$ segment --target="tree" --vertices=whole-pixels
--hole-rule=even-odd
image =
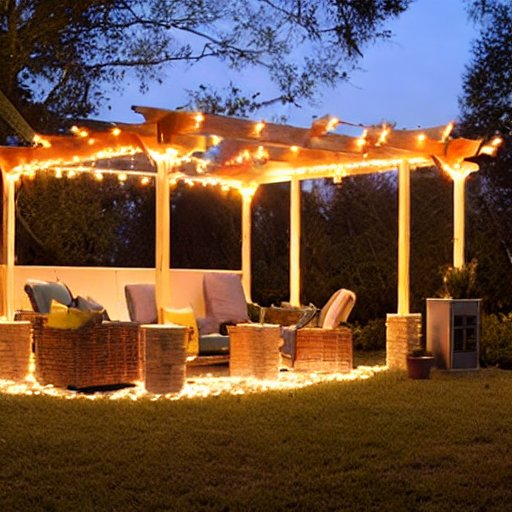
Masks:
[[[509,282],[512,271],[512,86],[512,3],[501,0],[474,2],[481,9],[470,12],[481,25],[480,33],[472,48],[472,58],[463,77],[463,93],[460,99],[462,119],[462,131],[463,135],[489,138],[497,133],[504,139],[496,158],[480,160],[481,169],[471,184],[470,197],[472,202],[470,234],[474,254],[480,262],[478,272],[483,287],[482,294],[494,310],[512,308],[512,303],[503,292],[502,283]]]
[[[128,70],[135,71],[142,88],[148,88],[153,80],[163,80],[163,71],[170,65],[180,62],[193,63],[210,59],[221,60],[234,70],[254,65],[265,71],[278,87],[279,93],[275,98],[252,97],[253,108],[276,101],[295,104],[305,99],[311,99],[318,88],[345,79],[367,44],[377,39],[390,37],[390,32],[384,29],[385,22],[406,10],[411,0],[368,0],[356,2],[333,0],[227,0],[223,2],[216,0],[59,0],[1,0],[0,5],[0,61],[2,65],[0,88],[39,132],[57,119],[95,114],[113,89],[122,87]]]

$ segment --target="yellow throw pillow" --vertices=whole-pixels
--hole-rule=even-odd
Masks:
[[[199,333],[195,316],[191,307],[178,309],[170,308],[163,308],[163,318],[164,324],[168,324],[172,323],[183,326],[190,327],[193,329],[193,334],[189,337],[186,349],[187,354],[194,356],[198,355],[199,349]]]
[[[60,329],[77,329],[81,327],[94,317],[98,315],[98,313],[93,311],[82,311],[76,308],[68,307],[54,300],[52,300],[47,322],[48,327]]]

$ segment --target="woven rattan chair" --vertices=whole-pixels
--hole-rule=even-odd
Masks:
[[[353,362],[352,330],[347,326],[341,325],[346,322],[355,304],[356,296],[351,290],[341,289],[334,293],[318,315],[317,326],[311,326],[311,323],[300,323],[296,325],[282,328],[282,334],[284,342],[281,351],[283,363],[287,366],[299,371],[348,372],[352,370]]]

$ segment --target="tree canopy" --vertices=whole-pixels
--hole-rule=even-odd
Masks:
[[[121,88],[127,72],[133,69],[143,90],[156,80],[163,80],[165,70],[177,62],[193,63],[215,58],[236,69],[257,65],[278,86],[279,94],[272,98],[260,98],[256,92],[248,96],[253,108],[272,102],[295,103],[312,98],[318,87],[334,84],[346,78],[367,44],[377,39],[390,37],[384,23],[406,10],[411,0],[367,0],[355,2],[332,0],[204,0],[198,1],[172,0],[1,0],[0,5],[0,59],[2,66],[0,89],[39,131],[49,124],[53,116],[68,117],[93,115],[115,88]]]

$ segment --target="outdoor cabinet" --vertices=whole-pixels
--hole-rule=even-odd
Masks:
[[[426,318],[426,331],[427,337],[426,348],[432,352],[437,368],[444,369],[475,369],[479,367],[480,310],[480,299],[427,299]]]

